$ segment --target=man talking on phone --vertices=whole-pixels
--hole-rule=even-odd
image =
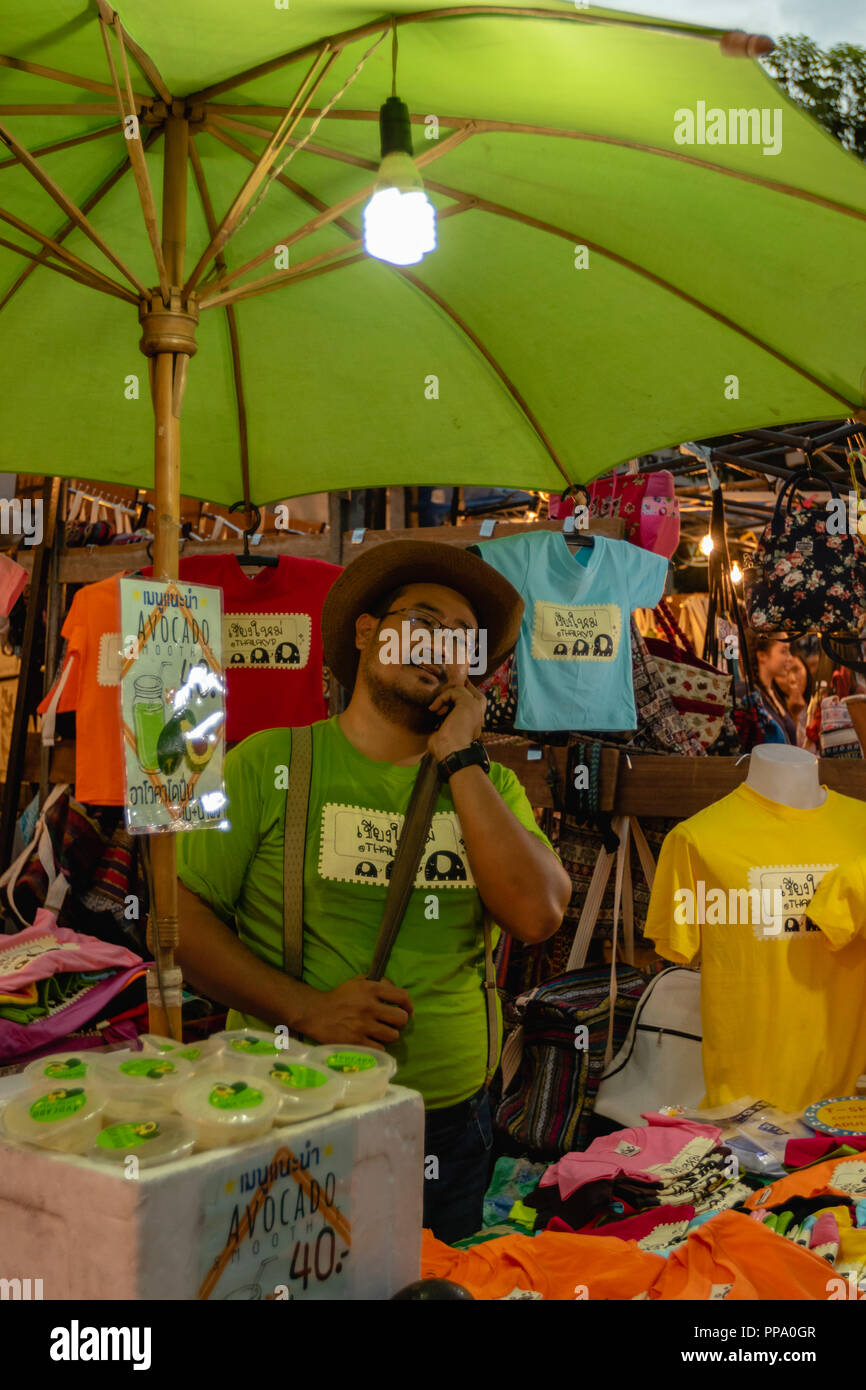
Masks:
[[[290,978],[282,969],[284,829],[292,731],[284,727],[251,735],[227,755],[224,770],[230,829],[179,837],[181,943],[177,960],[191,984],[230,1007],[228,1028],[285,1026],[310,1040],[386,1049],[397,1061],[396,1081],[421,1092],[426,1106],[425,1155],[437,1157],[438,1175],[425,1180],[424,1221],[441,1240],[453,1242],[480,1229],[492,1135],[486,1081],[502,1040],[498,1005],[487,1012],[484,919],[493,920],[492,945],[501,929],[523,943],[542,942],[558,930],[571,893],[571,882],[541,830],[515,773],[489,760],[480,741],[485,703],[476,685],[505,658],[517,640],[523,605],[514,587],[476,555],[449,543],[394,540],[375,546],[348,565],[328,593],[321,618],[325,663],[352,695],[344,712],[312,726],[312,768],[304,854],[303,979]],[[421,760],[429,750],[439,765],[440,791],[419,868],[383,980],[366,979],[376,945],[395,849]],[[476,658],[487,650],[487,671]]]

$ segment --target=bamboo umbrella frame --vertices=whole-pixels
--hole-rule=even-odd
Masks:
[[[245,402],[234,310],[238,301],[350,265],[362,257],[360,229],[344,215],[369,198],[373,183],[330,207],[282,171],[281,153],[301,148],[375,172],[377,164],[295,136],[300,121],[325,117],[353,78],[322,108],[312,104],[325,76],[346,46],[370,37],[374,47],[404,26],[473,17],[580,24],[591,23],[684,34],[719,45],[728,56],[756,57],[772,49],[771,39],[738,32],[718,35],[696,26],[549,10],[542,6],[460,5],[381,18],[287,52],[184,97],[172,94],[149,55],[134,41],[107,0],[96,0],[95,12],[105,49],[109,80],[105,82],[1,54],[0,65],[90,93],[100,100],[84,103],[0,104],[0,137],[10,154],[0,167],[24,167],[66,214],[67,222],[52,238],[5,212],[1,220],[42,245],[38,253],[2,237],[0,244],[21,254],[27,264],[0,304],[0,309],[40,265],[92,289],[138,305],[141,351],[148,357],[154,421],[155,505],[154,577],[164,581],[177,578],[180,519],[180,423],[188,365],[195,352],[199,311],[223,307],[228,319],[240,431],[243,497],[250,506]],[[230,239],[251,214],[272,180],[282,183],[316,210],[308,222],[283,239],[290,246],[332,222],[351,239],[337,252],[315,256],[283,273],[235,283],[273,255],[271,249],[230,271],[223,253]],[[157,988],[149,988],[150,1030],[180,1038],[180,974],[173,959],[179,936],[175,841],[172,835],[156,834],[150,842],[152,944]],[[135,181],[156,270],[157,286],[146,287],[101,236],[86,215],[129,170]],[[80,208],[42,166],[41,158],[57,150],[119,133],[125,135],[126,157]],[[604,141],[666,158],[708,165],[688,155],[588,133],[455,116],[443,121],[452,134],[415,160],[423,168],[478,132],[530,132],[565,138]],[[192,137],[204,135],[228,145],[253,165],[222,221],[217,221]],[[93,132],[26,150],[4,124],[4,116],[103,115],[106,124]],[[288,106],[226,104],[215,99],[252,79],[306,60],[310,63]],[[569,484],[571,480],[539,422],[495,358],[454,310],[406,269],[394,268],[451,317],[495,369]],[[427,179],[427,186],[451,200],[438,216],[454,216],[476,207],[573,240],[573,229],[548,226],[517,211]],[[745,330],[638,265],[625,261],[603,245],[594,247],[601,254],[630,267],[733,329],[833,396],[837,393]],[[205,213],[209,240],[185,281],[188,162]],[[162,222],[160,229],[145,154],[160,134],[164,139]],[[62,243],[73,229],[79,230],[121,276],[117,279],[70,252]],[[820,203],[855,217],[863,214],[771,181],[718,167],[716,172]],[[232,130],[255,135],[265,142],[258,156],[233,138]],[[378,112],[339,109],[340,119],[377,121]],[[133,62],[148,90],[134,88],[129,62]],[[278,117],[276,129],[255,124],[255,117]],[[850,402],[837,396],[846,415],[852,414]]]

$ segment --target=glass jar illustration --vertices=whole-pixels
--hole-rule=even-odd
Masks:
[[[165,721],[163,686],[161,677],[157,675],[143,675],[134,679],[133,715],[136,738],[137,758],[142,769],[149,772],[159,772],[157,744]]]

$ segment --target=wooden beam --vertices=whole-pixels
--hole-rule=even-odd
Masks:
[[[302,119],[313,96],[336,59],[336,53],[330,52],[326,43],[319,51],[297,90],[288,111],[277,129],[272,135],[224,217],[216,233],[200,257],[184,289],[185,297],[194,289],[207,265],[225,245],[240,225],[245,211],[248,215],[253,211],[249,204],[266,179],[273,165]]]
[[[40,255],[4,238],[0,238],[0,246],[26,258],[37,265],[42,266],[73,280],[84,287],[103,292],[128,302],[137,303],[136,299],[121,288],[109,288],[99,280],[78,273],[62,264],[56,264],[44,255]]]
[[[688,818],[731,792],[746,779],[749,759],[732,757],[692,757],[619,752],[618,762],[605,748],[602,755],[600,798],[601,809],[610,813],[646,817]],[[568,750],[560,746],[545,747],[517,737],[509,742],[504,735],[490,734],[483,737],[491,759],[511,768],[521,780],[534,807],[554,807],[551,790],[547,783],[548,755],[555,762],[563,788]],[[821,783],[844,795],[866,800],[866,762],[862,759],[819,759],[819,775]],[[527,756],[542,750],[541,758]]]
[[[0,208],[0,220],[4,221],[26,236],[41,243],[50,254],[78,272],[78,274],[88,280],[100,282],[108,292],[115,292],[134,303],[139,301],[122,285],[80,258],[56,241],[12,214]]]
[[[264,534],[256,549],[259,553],[302,557],[329,560],[333,563],[348,563],[353,556],[372,546],[391,539],[411,539],[466,546],[479,542],[481,521],[453,527],[408,528],[379,531],[368,530],[360,544],[351,544],[351,530],[342,535],[340,547],[335,549],[331,533],[295,535],[276,532]],[[60,580],[65,583],[87,583],[126,571],[134,571],[150,564],[145,544],[72,549],[63,551],[60,564]],[[182,543],[181,555],[243,554],[243,545],[235,539],[222,538],[216,541]],[[497,521],[495,538],[538,530],[561,531],[561,523],[556,521],[517,522]],[[588,530],[592,534],[622,539],[625,533],[624,524],[619,518],[591,518]],[[33,563],[29,551],[25,547],[16,558],[28,570]],[[345,558],[334,561],[334,555],[338,553]]]
[[[371,196],[375,186],[375,180],[360,190],[319,213],[295,231],[287,234],[279,240],[288,247],[313,234]],[[422,168],[443,156],[470,137],[473,131],[467,127],[447,137],[434,149],[425,151],[415,159],[416,167]],[[268,248],[228,274],[212,282],[213,287],[222,287],[262,264],[273,257],[273,241]],[[378,169],[378,163],[351,156],[345,161],[367,168],[372,172]],[[451,195],[460,206],[476,201],[472,195],[454,190]],[[209,125],[206,131],[219,140],[222,132]],[[333,158],[343,158],[334,151]],[[304,146],[309,150],[313,150],[308,142]]]
[[[108,135],[116,134],[117,126],[113,124],[78,136],[34,148],[31,152],[35,157],[39,157],[103,138]],[[0,170],[18,166],[18,160],[14,158],[0,161]]]
[[[95,0],[99,16],[108,23],[116,23],[118,30],[122,35],[126,47],[135,60],[142,74],[151,85],[154,91],[170,110],[173,103],[173,97],[152,59],[132,38],[130,34],[126,31],[112,7],[106,0]]]
[[[4,126],[0,123],[0,138],[39,184],[78,227],[103,253],[142,296],[147,293],[146,287],[111,249],[78,207],[30,154]]]
[[[243,500],[248,513],[251,505],[250,494],[248,433],[246,408],[237,320],[234,306],[229,304],[225,306],[232,361],[232,367],[238,418],[238,426]],[[189,144],[189,156],[206,221],[209,237],[216,238],[217,223],[199,154],[194,139]],[[221,250],[215,257],[215,264],[220,274],[228,268],[224,255]]]
[[[130,167],[128,155],[88,197],[82,204],[82,211],[87,214],[97,205]],[[44,250],[35,260],[27,265],[0,300],[1,311],[35,270],[46,261],[47,254]],[[59,244],[69,235],[76,225],[72,219],[68,219],[62,227],[55,233],[54,240]],[[161,132],[157,130],[152,130],[145,139],[145,150],[157,139]]]
[[[717,43],[725,36],[698,26],[647,19],[636,24],[633,19],[620,18],[610,12],[585,14],[541,7],[494,5],[459,5],[444,9],[423,11],[380,18],[327,37],[329,44],[336,52],[351,43],[394,26],[400,28],[408,24],[467,18],[537,19],[554,22],[604,24],[689,36]],[[322,42],[320,38],[301,47],[241,71],[230,77],[191,94],[187,101],[205,101],[307,56]]]
[[[112,89],[108,84],[7,55],[0,54],[0,67],[5,67],[25,72],[99,94],[112,95]],[[142,104],[150,101],[150,96],[134,92],[135,99]]]
[[[113,22],[119,44],[125,80],[128,109],[124,108],[124,97],[111,49],[109,26],[100,16],[100,28],[121,122],[126,137],[132,170],[139,196],[145,227],[154,257],[162,298],[167,305],[170,298],[169,281],[160,239],[157,212],[140,133],[128,65],[122,36],[123,32],[118,17],[114,16]],[[135,122],[135,128],[131,136],[126,130],[126,121],[129,117]]]

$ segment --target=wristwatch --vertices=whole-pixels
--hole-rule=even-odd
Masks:
[[[467,766],[476,765],[480,766],[485,773],[489,775],[490,767],[490,760],[485,748],[479,740],[475,740],[468,747],[451,753],[438,763],[440,776],[443,781],[448,781],[453,773]]]

